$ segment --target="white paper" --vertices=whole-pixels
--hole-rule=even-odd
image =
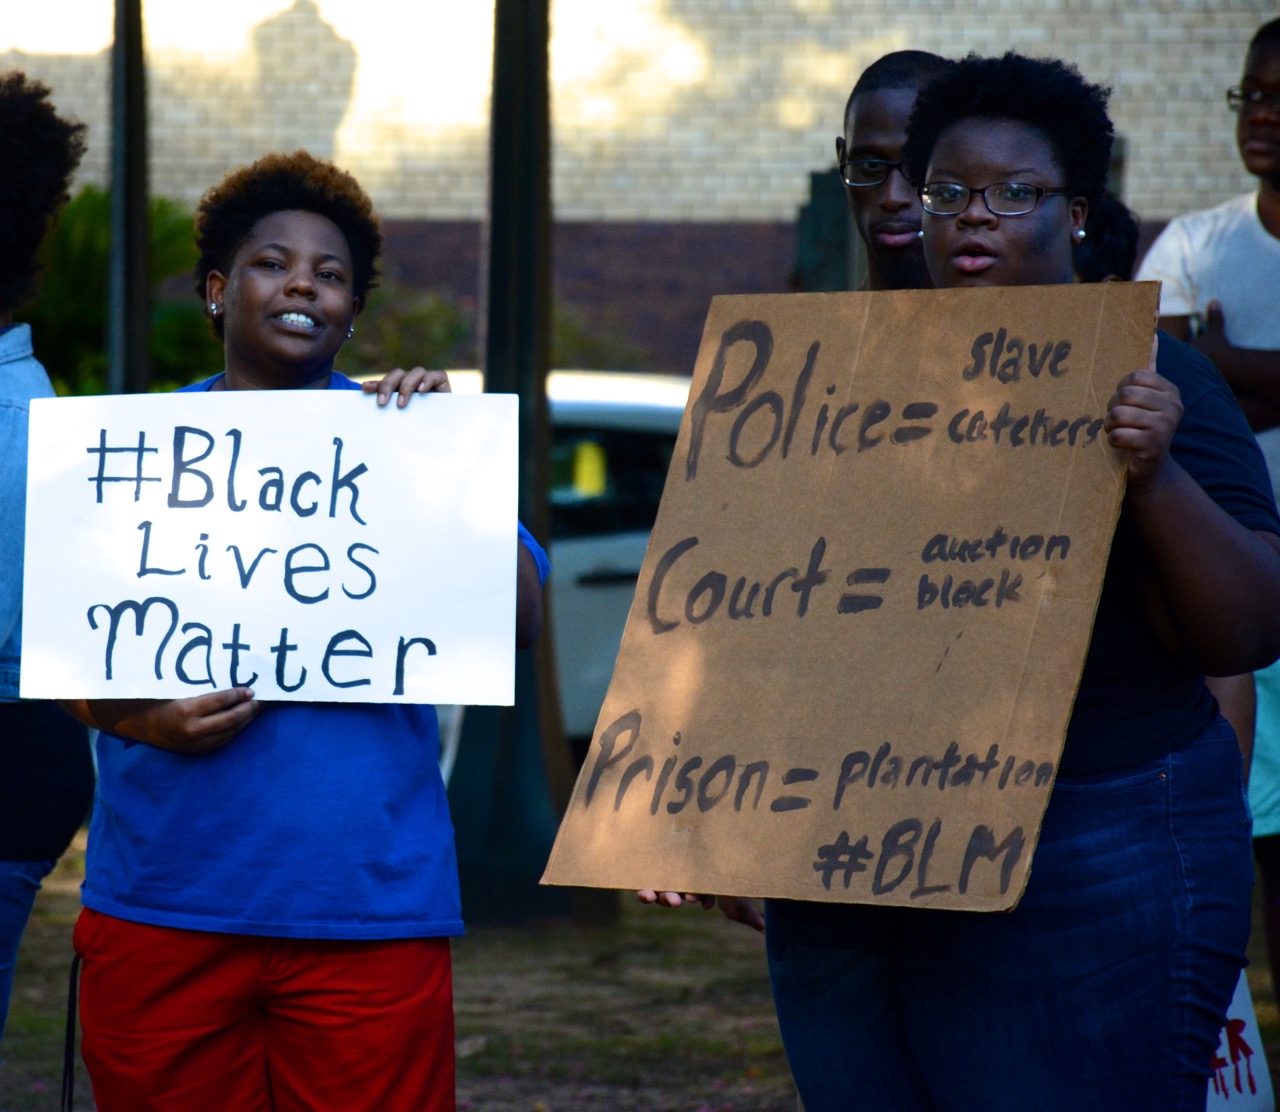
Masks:
[[[511,395],[425,396],[401,411],[355,392],[298,390],[125,396],[36,400],[31,405],[21,694],[30,698],[181,697],[247,684],[264,700],[508,704],[513,701],[517,490],[517,398]]]
[[[1227,1023],[1220,1033],[1219,1046],[1213,1062],[1207,1101],[1207,1110],[1232,1110],[1236,1112],[1275,1112],[1275,1103],[1271,1078],[1245,972],[1241,971],[1229,1011]]]

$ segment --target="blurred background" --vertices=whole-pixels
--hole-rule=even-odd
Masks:
[[[690,374],[709,299],[715,294],[846,288],[858,280],[858,259],[833,161],[846,93],[865,64],[887,51],[916,47],[949,55],[1015,49],[1074,61],[1089,79],[1114,86],[1112,109],[1120,136],[1113,185],[1144,223],[1144,246],[1169,216],[1217,202],[1250,188],[1237,156],[1223,90],[1238,79],[1245,42],[1275,8],[1269,0],[991,0],[960,5],[946,0],[553,0],[551,47],[554,366]],[[272,149],[305,147],[350,169],[371,193],[387,225],[386,281],[344,366],[372,372],[407,358],[445,367],[476,366],[477,308],[488,185],[489,112],[494,23],[492,2],[427,0],[225,0],[212,7],[183,0],[148,0],[142,5],[148,100],[148,166],[152,199],[153,379],[158,388],[219,366],[185,274],[190,262],[188,215],[199,195],[230,168]],[[109,182],[111,0],[60,0],[53,4],[9,4],[0,25],[0,68],[19,66],[52,85],[58,108],[90,124],[89,148],[77,185],[88,191],[63,221],[40,303],[29,313],[47,366],[64,391],[101,389],[105,309],[106,199],[94,193]],[[495,159],[494,174],[519,180],[524,171],[516,156]]]

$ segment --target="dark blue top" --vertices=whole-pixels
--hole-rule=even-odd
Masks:
[[[1131,766],[1185,747],[1216,714],[1216,704],[1200,672],[1169,654],[1145,617],[1142,600],[1144,580],[1150,575],[1148,555],[1128,514],[1122,509],[1107,567],[1092,637],[1059,768],[1061,774],[1079,774]],[[1280,533],[1280,522],[1264,460],[1253,435],[1230,390],[1211,361],[1190,346],[1160,332],[1157,370],[1179,388],[1185,412],[1172,441],[1171,455],[1221,508],[1248,529]]]

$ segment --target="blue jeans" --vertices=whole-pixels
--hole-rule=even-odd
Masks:
[[[13,983],[17,954],[22,936],[42,880],[56,864],[55,860],[38,861],[0,861],[0,1038],[3,1035]]]
[[[1244,956],[1250,928],[1250,825],[1234,734],[1219,717],[1184,751],[1114,773],[1060,779],[1052,790],[1025,895],[1009,914],[772,901],[766,902],[766,939],[770,973],[783,1041],[806,1112],[1133,1112],[1204,1112],[1211,1060]]]

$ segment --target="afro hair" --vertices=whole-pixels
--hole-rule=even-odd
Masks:
[[[377,281],[376,263],[382,247],[381,226],[370,199],[352,175],[329,162],[300,149],[290,154],[274,153],[234,170],[202,197],[195,215],[196,244],[200,254],[195,269],[196,294],[203,300],[210,271],[229,273],[234,257],[261,219],[275,212],[296,210],[316,213],[332,221],[344,235],[353,259],[353,296],[362,301]],[[215,333],[223,335],[223,318],[213,318]]]
[[[0,258],[6,262],[0,277],[0,312],[10,314],[33,294],[38,270],[37,251],[53,219],[68,197],[69,183],[84,153],[87,125],[59,117],[49,99],[50,87],[15,70],[0,75],[0,164],[5,168],[0,177]]]
[[[913,180],[924,182],[933,147],[944,130],[961,121],[972,118],[1015,121],[1031,127],[1048,141],[1064,178],[1065,188],[1091,202],[1106,189],[1114,132],[1107,110],[1109,89],[1087,82],[1076,68],[1056,59],[1031,58],[1011,51],[998,58],[972,54],[955,63],[921,92],[910,119],[904,152]]]

